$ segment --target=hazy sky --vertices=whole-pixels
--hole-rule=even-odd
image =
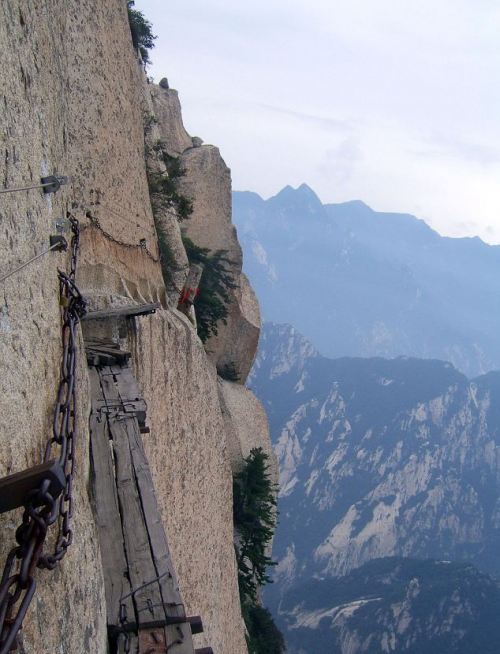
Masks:
[[[257,0],[136,0],[136,6],[152,22],[157,39],[149,72],[157,81],[165,75],[180,94],[185,125],[190,133],[218,146],[232,173],[234,190],[252,190],[266,198],[277,193],[285,185],[309,184],[325,203],[361,199],[376,210],[414,213],[444,235],[478,236],[491,243],[500,243],[500,2],[496,0]]]

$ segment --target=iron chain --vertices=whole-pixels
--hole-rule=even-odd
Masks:
[[[76,273],[80,234],[78,222],[73,216],[69,215],[72,233],[71,246],[71,260],[68,274],[59,270],[60,301],[63,308],[61,381],[58,392],[51,437],[46,447],[44,461],[55,459],[53,451],[57,446],[59,461],[66,478],[65,488],[59,498],[53,498],[48,491],[50,482],[47,480],[26,496],[22,521],[16,532],[17,545],[9,551],[0,584],[0,654],[7,654],[15,645],[16,638],[36,589],[35,572],[37,568],[53,569],[64,556],[73,539],[73,533],[70,525],[73,509],[73,480],[75,469],[75,437],[77,406],[76,390],[77,338],[76,328],[86,311],[86,302],[76,285]],[[56,523],[58,530],[53,551],[48,554],[43,551],[48,528]]]
[[[92,215],[90,211],[86,211],[86,217],[90,219],[90,224],[101,232],[105,238],[124,248],[137,249],[143,250],[146,254],[154,263],[160,263],[160,258],[155,257],[148,249],[144,238],[139,244],[129,243],[124,242],[116,238],[102,227],[98,218]]]

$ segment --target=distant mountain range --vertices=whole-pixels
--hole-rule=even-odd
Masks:
[[[259,353],[248,383],[265,406],[280,467],[280,518],[272,555],[278,560],[274,584],[265,590],[265,598],[275,613],[289,589],[312,579],[345,576],[373,559],[397,556],[471,562],[484,572],[500,573],[500,372],[492,372],[471,381],[448,362],[401,357],[392,360],[353,358],[328,359],[319,355],[305,338],[289,325],[264,324]]]
[[[420,561],[398,557],[374,560],[340,579],[310,580],[287,592],[280,605],[279,620],[287,635],[288,654],[380,654],[384,653],[427,654],[497,654],[500,649],[500,631],[497,626],[500,609],[500,589],[498,583],[486,575],[479,573],[473,566],[442,561]]]
[[[487,245],[478,238],[443,238],[421,220],[409,215],[376,212],[359,201],[324,206],[311,189],[304,184],[297,189],[287,187],[266,202],[254,192],[233,193],[233,217],[244,252],[244,268],[258,296],[265,320],[291,324],[306,336],[324,356],[396,357],[401,355],[448,360],[467,375],[474,376],[500,367],[500,247]]]

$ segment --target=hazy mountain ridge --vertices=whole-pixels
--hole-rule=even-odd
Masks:
[[[280,595],[288,586],[313,577],[343,575],[377,557],[400,556],[471,561],[483,570],[500,573],[500,504],[498,493],[500,478],[500,373],[491,373],[470,381],[449,363],[402,357],[394,360],[341,358],[333,361],[320,356],[291,326],[265,324],[259,354],[249,382],[267,410],[281,474],[280,522],[273,551],[279,562],[275,575],[276,583],[266,591],[268,600],[276,607]]]
[[[310,580],[286,593],[280,607],[280,620],[287,634],[289,654],[379,654],[383,652],[414,654],[477,654],[492,654],[500,649],[500,634],[496,625],[496,617],[500,608],[500,589],[498,583],[486,575],[479,573],[473,566],[445,561],[421,561],[399,558],[388,558],[372,561],[342,578],[331,580]]]
[[[259,297],[264,319],[292,324],[309,338],[325,356],[393,356],[404,355],[449,360],[471,377],[500,367],[500,345],[495,337],[500,318],[497,290],[500,282],[500,247],[487,245],[478,238],[455,239],[442,237],[422,221],[410,215],[378,213],[360,201],[324,206],[311,189],[304,185],[295,190],[287,186],[276,196],[265,201],[255,193],[233,192],[233,217],[245,255],[245,269]]]

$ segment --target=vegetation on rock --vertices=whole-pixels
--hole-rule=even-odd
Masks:
[[[134,0],[127,0],[127,9],[129,22],[132,38],[134,48],[140,52],[142,60],[146,66],[150,61],[149,52],[154,46],[154,41],[157,37],[153,35],[151,22],[146,19],[143,13],[133,8],[135,4]]]
[[[272,581],[267,574],[267,567],[276,565],[266,553],[273,536],[276,523],[276,504],[275,489],[269,478],[268,456],[260,447],[252,449],[241,472],[234,476],[233,489],[233,510],[234,524],[237,535],[236,555],[238,567],[238,579],[242,612],[248,632],[247,642],[250,654],[280,654],[286,650],[283,636],[276,626],[270,612],[259,604],[257,594],[259,587]]]
[[[154,214],[162,209],[166,209],[172,207],[176,210],[179,220],[184,220],[190,217],[193,211],[193,205],[190,199],[179,191],[178,180],[186,174],[186,170],[181,164],[179,158],[168,154],[162,141],[158,141],[148,148],[148,154],[155,158],[157,162],[163,164],[160,168],[148,165],[147,170],[149,190]]]
[[[212,334],[217,336],[219,323],[227,324],[227,318],[228,314],[227,305],[230,301],[229,290],[238,287],[234,282],[232,272],[227,268],[234,263],[225,256],[227,250],[217,250],[214,254],[210,254],[210,249],[195,245],[191,239],[183,237],[184,246],[190,263],[201,263],[204,267],[197,295],[194,302],[196,314],[198,335],[204,344]]]
[[[161,141],[157,141],[152,145],[146,147],[147,161],[146,170],[151,203],[158,239],[163,279],[166,286],[172,286],[172,274],[177,268],[177,264],[173,255],[167,236],[160,220],[161,212],[171,208],[175,210],[179,220],[188,219],[193,210],[192,202],[184,195],[179,192],[178,181],[186,172],[177,158],[169,155]],[[146,137],[151,130],[152,126],[157,122],[155,116],[151,114],[144,114],[144,131]]]
[[[267,548],[273,537],[276,521],[276,504],[275,489],[269,478],[267,461],[269,457],[260,446],[251,450],[250,454],[245,460],[245,465],[242,471],[235,475],[233,487],[234,508],[233,512],[235,528],[238,534],[239,540],[237,556],[240,594],[243,600],[248,598],[255,600],[258,587],[271,581],[266,571],[269,566],[276,565],[266,553]]]
[[[285,641],[283,635],[276,625],[269,610],[259,604],[250,602],[246,602],[242,607],[242,613],[248,633],[247,642],[249,654],[283,654],[286,650]]]

